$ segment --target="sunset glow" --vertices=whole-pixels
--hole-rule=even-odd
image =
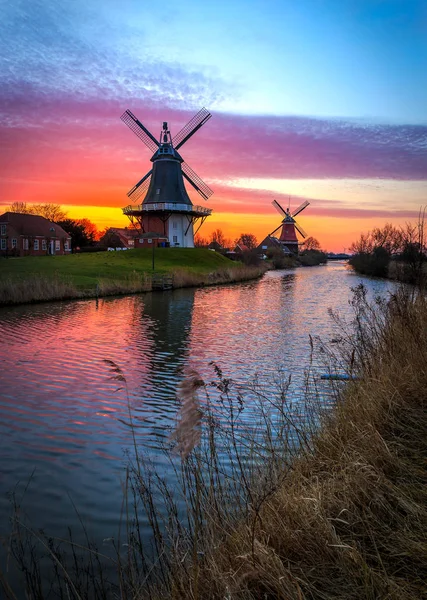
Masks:
[[[0,166],[0,212],[16,200],[31,203],[52,202],[63,206],[70,218],[89,218],[101,229],[129,224],[120,209],[130,203],[125,193],[150,169],[150,151],[119,119],[128,107],[156,137],[166,119],[174,135],[204,105],[214,116],[183,148],[183,157],[216,193],[205,204],[214,211],[199,233],[205,238],[218,227],[232,240],[243,232],[255,233],[259,241],[279,225],[279,216],[271,204],[273,198],[292,209],[308,198],[310,205],[299,219],[304,229],[330,251],[342,251],[362,232],[390,221],[398,226],[416,219],[421,206],[427,204],[427,44],[425,35],[426,5],[419,0],[345,3],[308,0],[295,4],[276,1],[196,4],[193,0],[150,7],[127,2],[119,9],[114,2],[95,0],[88,3],[41,0],[31,3],[17,1],[6,5],[0,26],[0,135],[2,155]],[[194,204],[205,202],[189,189]]]

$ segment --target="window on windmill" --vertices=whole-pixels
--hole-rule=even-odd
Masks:
[[[177,223],[175,220],[173,223],[173,228],[176,229],[177,229]]]
[[[175,234],[173,237],[173,242],[176,243],[177,243],[178,239],[178,238]]]
[[[160,195],[160,188],[157,188],[156,191],[156,195]]]

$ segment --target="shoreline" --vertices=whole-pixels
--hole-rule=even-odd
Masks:
[[[55,302],[88,299],[95,299],[113,296],[120,296],[178,289],[189,287],[204,287],[248,281],[259,278],[271,268],[267,265],[263,264],[258,266],[231,265],[223,269],[204,274],[192,272],[183,268],[177,269],[169,273],[142,273],[126,280],[120,280],[100,279],[95,288],[80,290],[69,281],[58,276],[52,278],[35,276],[19,283],[6,280],[0,288],[0,307],[10,307],[28,304],[39,304],[45,302]],[[158,283],[158,279],[164,279],[166,287],[162,288]]]

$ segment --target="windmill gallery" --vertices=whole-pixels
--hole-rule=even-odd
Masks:
[[[136,246],[161,245],[194,248],[194,237],[208,216],[212,215],[212,209],[193,204],[185,188],[184,177],[205,201],[214,193],[209,186],[199,177],[183,159],[178,150],[213,116],[203,107],[179,132],[174,138],[171,134],[167,122],[163,122],[162,130],[158,140],[130,110],[126,110],[121,117],[122,121],[138,136],[153,153],[151,160],[153,166],[127,194],[134,203],[123,208],[123,213],[130,219],[132,226],[141,233]],[[294,217],[305,209],[309,204],[307,200],[291,214],[290,209],[284,210],[275,199],[272,204],[284,217],[280,225],[264,239],[260,246],[260,250],[270,247],[281,247],[285,253],[298,254],[299,244],[296,231],[305,239],[306,234],[296,222]],[[281,233],[279,238],[273,236],[281,227]],[[135,203],[145,194],[142,204]]]

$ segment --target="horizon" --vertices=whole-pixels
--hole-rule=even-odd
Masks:
[[[183,148],[183,158],[215,192],[207,202],[186,186],[193,203],[214,209],[199,232],[202,238],[221,228],[227,238],[235,239],[242,233],[254,233],[259,242],[279,225],[280,217],[270,202],[274,200],[293,209],[306,200],[311,203],[296,221],[329,252],[342,252],[362,233],[390,222],[399,227],[418,218],[420,208],[427,203],[427,39],[427,7],[422,1],[349,2],[306,0],[298,5],[280,1],[195,4],[194,0],[186,0],[178,6],[168,0],[159,7],[144,7],[127,0],[118,9],[112,1],[73,2],[36,1],[29,6],[23,0],[6,6],[0,28],[0,102],[2,151],[0,212],[14,202],[60,204],[71,218],[88,218],[100,228],[130,225],[120,209],[131,203],[125,194],[149,170],[151,154],[142,142],[121,122],[120,115],[129,108],[157,138],[163,121],[167,121],[173,136],[204,105],[214,116]]]

